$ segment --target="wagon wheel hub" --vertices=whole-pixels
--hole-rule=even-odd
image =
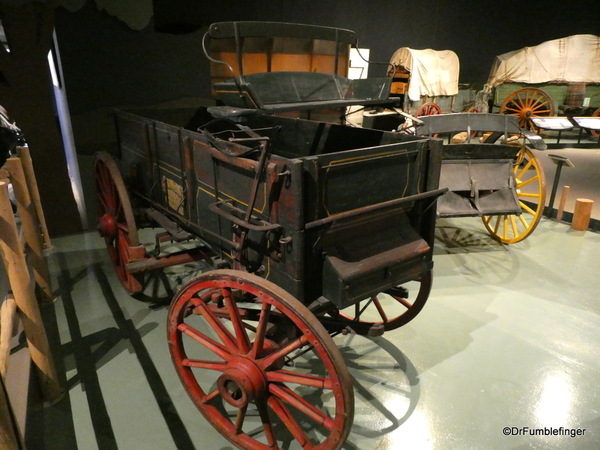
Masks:
[[[239,357],[229,362],[228,367],[218,379],[217,384],[218,390],[225,401],[236,408],[241,408],[246,406],[258,398],[264,397],[267,391],[267,380],[265,371],[260,368],[255,362],[247,358]]]
[[[109,213],[105,213],[104,215],[99,218],[97,228],[101,236],[107,238],[112,239],[116,238],[117,234],[117,225],[115,220],[113,216]]]

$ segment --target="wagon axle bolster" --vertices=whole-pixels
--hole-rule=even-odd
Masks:
[[[375,337],[382,336],[385,330],[384,325],[380,323],[372,323],[349,320],[341,316],[333,318],[329,317],[319,317],[319,320],[330,334],[341,334],[345,335],[350,334],[355,334],[363,336]]]
[[[153,208],[147,208],[146,213],[147,217],[156,223],[161,227],[165,229],[172,239],[176,241],[184,241],[193,238],[193,235],[192,235],[186,231],[181,229],[177,223],[171,220],[157,210]]]
[[[125,266],[125,270],[131,274],[141,273],[153,270],[160,269],[176,265],[185,264],[207,259],[215,255],[210,249],[203,247],[197,247],[195,248],[174,253],[159,257],[151,257],[139,259],[128,263]]]

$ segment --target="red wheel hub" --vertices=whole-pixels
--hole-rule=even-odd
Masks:
[[[97,228],[101,236],[112,239],[116,238],[117,234],[117,226],[114,217],[110,213],[106,213],[99,218]]]
[[[218,389],[224,400],[234,407],[240,408],[245,407],[248,403],[264,396],[267,391],[267,380],[266,375],[262,369],[250,359],[242,357],[238,357],[229,362],[228,367],[218,379],[217,383]]]

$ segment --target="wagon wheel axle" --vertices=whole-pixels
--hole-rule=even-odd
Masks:
[[[116,238],[118,233],[117,228],[117,224],[114,216],[109,213],[106,213],[98,219],[97,229],[101,237],[103,237],[111,240]]]

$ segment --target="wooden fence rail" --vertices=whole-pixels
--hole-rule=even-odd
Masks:
[[[9,158],[6,163],[0,170],[0,250],[12,292],[7,295],[0,312],[0,448],[8,450],[24,450],[23,438],[15,419],[6,390],[6,375],[10,351],[10,344],[15,322],[20,319],[43,398],[48,403],[56,402],[62,398],[64,391],[59,383],[39,307],[36,291],[40,294],[40,301],[45,304],[54,300],[47,264],[42,249],[51,247],[39,201],[39,196],[27,147],[20,147],[17,156]],[[20,225],[15,217],[8,190],[9,184],[13,188],[16,207]]]

